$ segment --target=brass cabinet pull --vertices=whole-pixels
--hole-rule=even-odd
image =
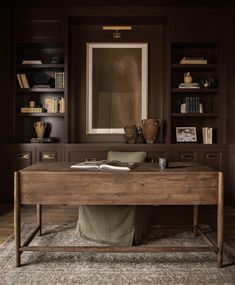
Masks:
[[[207,154],[206,156],[206,160],[207,159],[219,158],[219,155],[217,154]]]
[[[86,160],[84,161],[89,162],[96,161],[98,160],[94,157],[88,157],[84,159]]]
[[[189,158],[193,159],[193,155],[191,154],[181,154],[181,158],[184,159],[185,158]]]
[[[42,159],[54,159],[55,157],[55,155],[53,154],[43,154],[42,157]]]
[[[17,158],[20,159],[30,159],[30,154],[26,153],[28,154],[22,153],[17,153]]]

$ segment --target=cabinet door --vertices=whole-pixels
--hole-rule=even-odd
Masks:
[[[231,187],[231,183],[230,181],[231,175],[229,172],[228,165],[226,165],[227,158],[227,147],[226,146],[217,148],[218,147],[211,146],[211,147],[204,149],[203,148],[199,151],[201,151],[201,163],[210,167],[218,171],[219,171],[223,172],[224,182],[224,196],[225,204],[231,204],[232,201],[231,197],[233,189]]]
[[[21,144],[14,147],[13,153],[12,151],[14,158],[14,171],[17,171],[24,168],[29,166],[35,162],[35,146],[33,145]]]
[[[45,162],[54,162],[61,161],[61,150],[60,146],[48,145],[44,145],[42,146],[36,146],[36,161]]]
[[[11,174],[9,178],[10,180],[10,187],[8,190],[10,194],[9,198],[9,202],[13,204],[14,198],[14,172],[22,169],[29,166],[35,162],[35,146],[30,144],[20,144],[18,145],[14,145],[12,146],[11,157],[11,164],[12,162],[11,169]]]
[[[174,161],[185,162],[197,162],[199,160],[199,156],[197,151],[194,149],[181,148],[179,149],[175,148],[177,149],[172,149],[170,157],[170,160]]]
[[[13,180],[14,182],[13,175],[13,170],[12,172],[13,167],[11,158],[11,149],[10,147],[5,145],[6,146],[0,146],[0,158],[1,156],[0,163],[0,173],[1,177],[0,182],[0,204],[9,204],[13,202]]]
[[[222,150],[202,150],[202,163],[215,169],[219,171],[224,171],[224,155]]]

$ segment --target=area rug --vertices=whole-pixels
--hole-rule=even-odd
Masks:
[[[216,255],[212,253],[134,253],[136,254],[128,253],[126,254],[120,253],[41,253],[24,252],[22,255],[22,262],[23,266],[19,268],[15,268],[14,237],[12,234],[8,240],[4,243],[0,249],[0,285],[28,285],[41,284],[45,285],[96,284],[120,284],[124,285],[129,284],[188,284],[186,285],[195,284],[235,284],[235,249],[232,243],[225,241],[224,268],[217,268]],[[76,224],[56,225],[49,224],[44,226],[43,231],[43,236],[36,236],[31,245],[98,245],[78,237],[75,233]],[[144,243],[148,245],[175,246],[206,246],[205,242],[200,235],[195,238],[190,230],[181,229],[161,230],[156,226]],[[22,235],[23,239],[27,236],[32,229],[34,225],[22,225]],[[203,227],[214,240],[215,235],[212,229],[208,226]]]

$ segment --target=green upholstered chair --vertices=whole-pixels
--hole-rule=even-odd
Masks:
[[[124,245],[128,246],[140,244],[148,233],[155,220],[155,207],[151,206],[130,206],[126,205],[110,206],[92,206],[79,206],[79,217],[77,227],[77,233],[83,237],[103,243],[118,245]],[[146,152],[122,152],[110,151],[107,156],[107,160],[118,160],[124,162],[144,162],[146,158]]]

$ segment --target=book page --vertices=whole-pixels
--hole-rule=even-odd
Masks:
[[[89,170],[90,169],[110,170],[114,170],[129,171],[134,168],[135,165],[137,165],[137,163],[130,163],[126,162],[114,161],[100,160],[102,161],[87,161],[72,165],[71,164],[71,168],[85,169]]]
[[[71,168],[86,169],[98,169],[101,167],[99,166],[101,162],[97,161],[84,161],[86,162],[82,162],[77,164],[71,165]]]
[[[129,171],[132,169],[133,169],[134,165],[138,165],[136,163],[132,163],[116,161],[108,161],[110,162],[103,163],[100,165],[100,169],[114,170]]]

